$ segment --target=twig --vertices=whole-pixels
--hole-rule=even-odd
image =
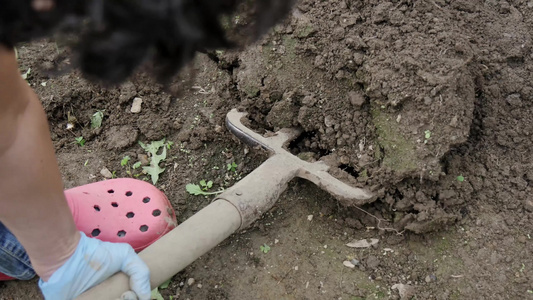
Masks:
[[[437,4],[433,1],[432,0],[428,0],[428,2],[429,2],[439,9],[442,10],[442,7]]]
[[[280,279],[279,280],[277,283],[278,284],[286,278],[294,268],[295,267],[291,267],[289,270],[289,271],[286,272],[284,276]]]
[[[403,235],[403,234],[405,230],[402,230],[401,232],[394,228],[386,227],[387,228],[382,228],[380,225],[382,221],[384,221],[389,222],[386,220],[381,219],[374,215],[359,207],[355,206],[355,208],[374,218],[378,221],[377,226],[378,229],[381,230],[388,231],[392,231],[396,232],[397,235]]]

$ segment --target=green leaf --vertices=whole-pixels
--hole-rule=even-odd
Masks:
[[[199,185],[193,184],[187,184],[186,187],[187,192],[193,195],[202,195],[204,192]]]
[[[121,161],[121,166],[123,166],[123,167],[127,165],[130,160],[130,157],[129,156],[125,156]]]
[[[91,129],[96,129],[101,127],[104,115],[102,111],[98,111],[92,115],[91,120]]]
[[[190,194],[198,196],[199,195],[213,195],[222,193],[223,191],[210,192],[206,192],[202,190],[202,188],[198,185],[190,183],[186,185],[186,191]]]
[[[202,180],[199,182],[200,186],[205,187],[207,186],[207,184],[205,180]]]
[[[234,162],[231,162],[233,163],[227,165],[227,170],[230,171],[235,172],[237,167],[239,166]]]
[[[141,162],[139,161],[140,162],[137,162],[131,166],[133,167],[131,168],[135,169],[139,168],[141,166]]]
[[[458,177],[457,175],[457,180],[460,182],[464,182],[465,181],[465,177],[461,175],[459,175]]]
[[[82,147],[84,146],[86,141],[85,140],[83,137],[84,136],[79,136],[81,137],[76,137],[75,140],[78,145]]]
[[[147,151],[147,146],[143,143],[144,142],[138,141],[139,145],[146,151]]]
[[[171,281],[171,278],[169,279],[163,283],[157,288],[161,289],[167,289]]]
[[[262,252],[266,254],[270,251],[270,248],[271,250],[270,246],[265,243],[264,245],[260,246],[261,253]]]
[[[210,182],[207,182],[207,187],[206,185],[207,189],[209,189],[213,186],[213,182],[212,181],[208,181]]]
[[[164,300],[164,299],[158,289],[159,288],[156,288],[151,291],[151,299],[154,300]]]
[[[165,168],[161,168],[161,167],[157,165],[154,166],[150,165],[152,166],[143,166],[143,171],[150,176],[154,185],[156,184],[159,178],[159,174],[163,173],[165,170]]]
[[[163,147],[165,143],[165,139],[163,139],[159,141],[152,141],[150,144],[146,145],[139,141],[139,143],[144,150],[149,153],[153,156],[157,155],[158,150],[162,147]]]
[[[139,144],[144,150],[150,154],[150,166],[144,166],[143,171],[150,176],[154,185],[156,184],[159,178],[159,174],[163,173],[166,169],[159,166],[160,162],[166,159],[167,155],[167,149],[168,148],[164,147],[165,143],[165,139],[163,139],[159,141],[152,141],[150,144],[146,145],[139,140]],[[163,147],[163,150],[161,154],[157,154],[161,147]],[[140,162],[137,166],[138,167],[140,166]]]
[[[425,133],[425,139],[430,139],[431,137],[431,131],[430,130],[426,130]]]

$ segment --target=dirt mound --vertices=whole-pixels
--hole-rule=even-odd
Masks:
[[[234,76],[243,108],[253,113],[251,117],[261,130],[277,130],[283,127],[300,126],[307,132],[296,146],[296,151],[316,153],[315,158],[335,152],[339,165],[357,178],[359,185],[375,192],[379,197],[375,212],[394,221],[396,228],[421,232],[433,229],[461,217],[458,208],[473,189],[468,182],[463,184],[462,176],[449,168],[449,160],[464,146],[479,138],[479,125],[483,116],[480,110],[487,89],[498,89],[486,81],[495,72],[517,77],[529,51],[530,39],[523,17],[517,8],[497,2],[455,1],[450,4],[444,1],[330,1],[326,2],[300,1],[289,20],[275,29],[262,43],[237,55],[218,53],[218,59],[236,65]],[[509,105],[522,106],[521,88],[505,92]]]

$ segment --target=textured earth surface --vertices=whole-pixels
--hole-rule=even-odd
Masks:
[[[340,202],[305,180],[294,180],[273,209],[244,232],[236,234],[173,278],[169,286],[161,292],[165,299],[411,299],[533,299],[532,223],[533,143],[533,61],[531,33],[533,29],[533,1],[467,0],[378,1],[374,0],[300,0],[289,18],[260,41],[240,51],[218,51],[201,55],[173,81],[178,95],[170,93],[141,72],[119,87],[104,88],[87,82],[76,72],[52,75],[45,71],[68,58],[68,51],[55,41],[41,41],[17,47],[22,74],[31,69],[27,79],[41,98],[51,125],[52,136],[67,188],[105,179],[100,172],[104,167],[119,177],[147,177],[131,166],[146,154],[137,141],[145,143],[163,139],[173,142],[162,165],[165,169],[156,185],[168,195],[182,223],[214,198],[187,194],[185,184],[213,181],[212,191],[229,187],[260,165],[268,157],[257,149],[249,149],[230,134],[224,126],[225,114],[234,107],[249,112],[249,126],[262,134],[288,127],[300,127],[304,133],[288,147],[294,154],[311,161],[327,158],[337,166],[334,176],[374,193],[373,202],[359,208],[348,202]],[[35,281],[4,283],[0,289],[0,299],[39,299]],[[348,242],[367,238],[380,239],[373,247],[357,249],[345,246]],[[91,129],[91,115],[103,111],[102,128]],[[130,113],[134,97],[143,99],[141,113]],[[234,28],[247,23],[246,13],[231,18]],[[81,135],[86,141],[82,148],[74,140]],[[120,165],[125,155],[131,158],[130,165]],[[355,268],[345,267],[343,261],[353,261]]]

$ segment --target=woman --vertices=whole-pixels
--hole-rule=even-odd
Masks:
[[[65,20],[84,20],[88,18],[90,22],[77,22],[83,33],[78,49],[80,53],[79,66],[88,77],[113,84],[127,78],[136,67],[148,59],[154,62],[155,75],[160,79],[169,78],[191,59],[197,50],[216,49],[230,46],[220,23],[220,15],[233,13],[241,2],[247,5],[250,1],[230,0],[172,0],[166,1],[148,0],[126,1],[18,0],[0,0],[0,118],[0,272],[21,279],[31,279],[35,274],[40,277],[39,286],[46,299],[72,299],[120,270],[130,276],[130,286],[140,299],[150,299],[149,270],[129,244],[104,242],[87,236],[78,230],[66,200],[45,114],[39,100],[28,84],[21,78],[13,49],[14,43],[49,33]],[[256,9],[257,20],[252,36],[257,37],[282,18],[291,6],[292,1],[282,0],[258,1]]]

